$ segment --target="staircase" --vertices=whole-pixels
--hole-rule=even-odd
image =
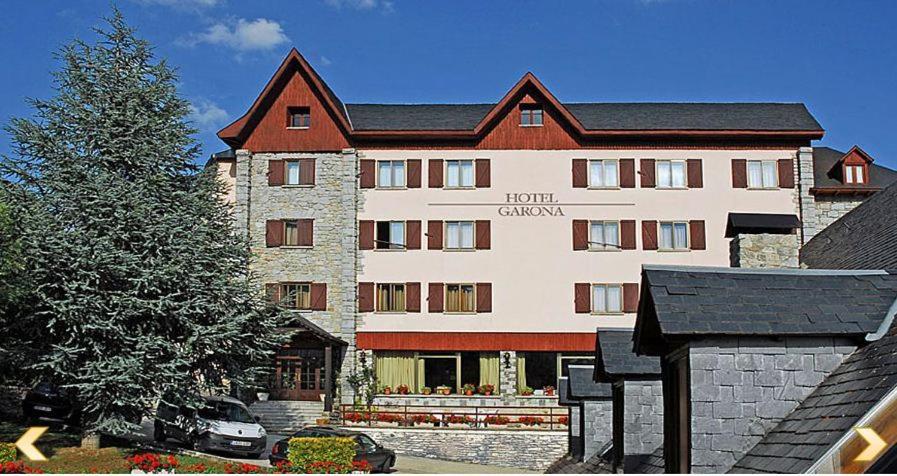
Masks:
[[[290,434],[307,425],[314,425],[317,419],[324,417],[324,403],[319,401],[259,401],[251,404],[250,409],[254,415],[259,417],[261,425],[270,433],[279,434]]]

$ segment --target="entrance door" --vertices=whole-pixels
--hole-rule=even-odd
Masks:
[[[275,361],[275,373],[271,393],[272,398],[282,400],[309,400],[318,401],[324,392],[324,349],[307,349],[287,348],[278,351]]]

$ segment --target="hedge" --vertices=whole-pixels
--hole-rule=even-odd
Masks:
[[[315,438],[299,437],[289,439],[288,459],[294,468],[303,470],[311,468],[312,463],[322,464],[320,463],[332,464],[349,472],[352,468],[352,464],[355,454],[356,443],[353,438],[345,437],[321,437]]]
[[[15,461],[17,456],[17,450],[15,444],[11,443],[0,443],[0,464]]]

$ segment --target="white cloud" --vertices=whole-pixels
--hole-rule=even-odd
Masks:
[[[201,129],[208,129],[217,127],[223,125],[230,117],[226,111],[213,102],[205,99],[198,99],[190,103],[190,112],[188,119]]]
[[[332,64],[332,60],[325,56],[321,56],[320,59],[321,64],[325,66],[328,66]]]
[[[391,12],[393,9],[393,0],[324,0],[325,3],[330,6],[339,9],[345,7],[360,10],[371,10],[379,8],[386,12]]]
[[[284,33],[282,27],[278,22],[262,18],[251,20],[240,18],[235,21],[215,23],[207,28],[204,32],[192,34],[179,42],[186,45],[193,46],[202,43],[226,46],[241,52],[257,50],[268,50],[290,40]]]

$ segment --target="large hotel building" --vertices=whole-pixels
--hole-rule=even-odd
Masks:
[[[553,386],[571,363],[593,360],[596,328],[629,328],[634,325],[642,264],[738,266],[746,259],[796,267],[799,245],[895,177],[895,172],[872,164],[872,158],[858,147],[843,152],[812,146],[825,132],[802,103],[565,103],[556,98],[534,75],[527,73],[497,102],[478,104],[344,104],[297,51],[293,49],[244,115],[218,133],[229,149],[212,156],[228,184],[238,231],[246,234],[255,257],[253,270],[271,298],[294,310],[299,333],[292,345],[279,351],[271,399],[316,400],[326,393],[338,370],[346,377],[360,361],[373,366],[382,387],[407,385],[413,393],[444,386],[456,395],[464,384],[492,384],[505,399]],[[340,389],[343,401],[351,401],[351,389],[344,383]]]

